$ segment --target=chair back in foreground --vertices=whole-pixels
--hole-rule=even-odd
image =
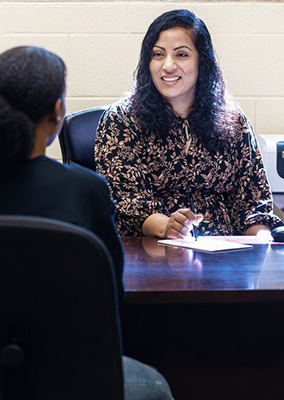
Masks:
[[[83,110],[67,115],[65,118],[62,129],[59,135],[59,140],[63,162],[66,163],[75,163],[91,169],[95,170],[94,152],[96,129],[101,116],[108,106],[103,106],[101,107],[96,107]]]
[[[112,264],[105,247],[98,237],[86,230],[64,222],[34,217],[0,216],[1,267],[0,272],[0,348],[1,356],[0,379],[0,398],[4,400],[96,400],[123,399],[123,386],[120,333],[115,284]]]

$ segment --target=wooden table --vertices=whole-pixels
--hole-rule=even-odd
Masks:
[[[147,304],[170,303],[234,303],[284,301],[284,243],[261,242],[253,237],[231,237],[226,239],[254,245],[252,249],[214,253],[196,252],[188,249],[168,247],[159,245],[156,238],[144,237],[140,238],[123,238],[125,253],[125,271],[124,278],[127,295],[126,302],[132,304],[139,303]]]
[[[185,249],[160,246],[155,238],[124,238],[125,256],[125,275],[126,299],[122,311],[122,319],[125,353],[157,367],[167,378],[172,388],[176,400],[188,399],[193,400],[216,399],[221,400],[284,399],[284,244],[260,242],[252,238],[237,237],[228,239],[254,244],[252,249],[218,253],[213,254],[197,252]]]

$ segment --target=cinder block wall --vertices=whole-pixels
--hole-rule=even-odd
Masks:
[[[92,106],[108,104],[114,101],[131,88],[132,75],[137,63],[141,41],[148,26],[155,17],[168,10],[178,8],[186,8],[193,11],[205,21],[212,35],[214,44],[229,88],[254,125],[256,132],[263,134],[284,134],[284,3],[280,1],[274,2],[240,1],[215,2],[152,1],[107,1],[54,0],[44,1],[0,1],[0,52],[14,46],[30,44],[43,46],[59,54],[65,61],[68,67],[68,86],[67,101],[68,113]],[[59,145],[55,142],[47,152],[51,156],[60,159]]]

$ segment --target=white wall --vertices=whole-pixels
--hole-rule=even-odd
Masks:
[[[257,133],[266,134],[284,134],[284,2],[259,2],[255,1],[219,2],[145,1],[82,1],[78,0],[50,1],[0,1],[0,52],[17,45],[41,45],[57,53],[64,59],[68,67],[68,86],[67,101],[68,113],[92,106],[108,104],[116,100],[131,87],[132,74],[136,66],[142,38],[152,20],[165,11],[177,8],[186,8],[194,12],[205,21],[212,35],[213,41],[225,75],[228,87],[253,123]],[[48,154],[60,159],[59,146],[56,142],[49,150]]]

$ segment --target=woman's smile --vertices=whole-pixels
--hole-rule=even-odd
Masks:
[[[161,78],[165,83],[165,84],[169,85],[167,84],[173,84],[179,81],[181,78],[180,76],[176,76],[170,77],[162,76]]]

